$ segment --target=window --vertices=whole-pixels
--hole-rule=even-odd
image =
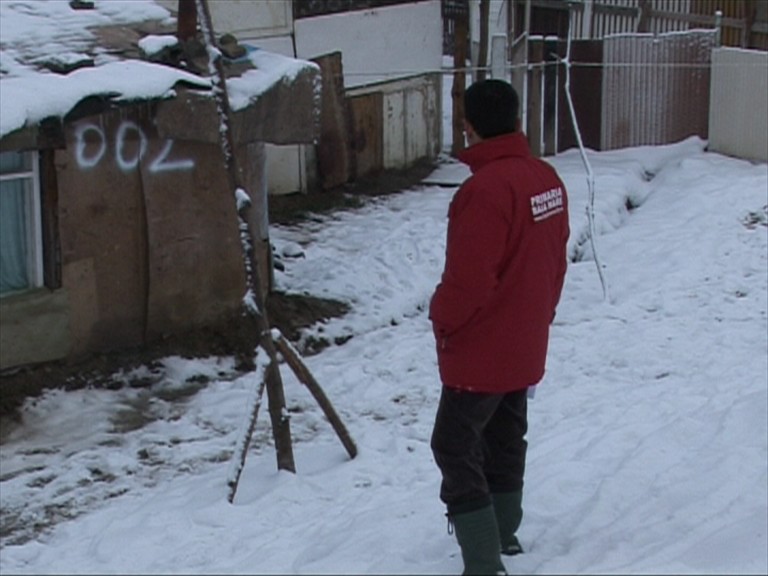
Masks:
[[[43,263],[40,191],[38,163],[38,155],[34,152],[17,152],[0,152],[0,296],[41,286],[43,285]]]

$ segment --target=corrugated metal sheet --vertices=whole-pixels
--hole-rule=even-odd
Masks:
[[[632,32],[636,31],[636,10],[638,6],[637,0],[601,0],[594,3],[593,11],[592,36],[596,38],[600,38],[612,34]]]
[[[649,21],[648,31],[657,34],[669,32],[686,30],[690,28],[698,28],[701,26],[689,26],[689,23],[683,20],[678,20],[670,18],[665,18],[651,17]],[[687,15],[690,11],[690,0],[652,0],[651,5],[652,9],[656,11],[666,12]]]
[[[637,32],[640,24],[640,2],[636,0],[584,0],[573,13],[573,24],[574,38],[600,38],[610,35]],[[647,20],[647,27],[645,31],[655,33],[686,30],[690,27],[685,19],[664,18],[652,15]],[[646,7],[652,11],[679,14],[683,17],[689,13],[691,8],[691,0],[650,0]]]
[[[693,0],[692,13],[700,15],[713,16],[718,9],[722,13],[723,18],[741,20],[747,17],[746,8],[752,8],[765,2],[764,0]],[[731,46],[741,46],[745,39],[745,32],[742,27],[726,24],[723,25],[721,36],[721,44]],[[761,38],[765,39],[764,33]]]
[[[714,31],[691,31],[655,35],[651,34],[617,35],[605,39],[603,58],[604,72],[602,91],[603,107],[601,149],[606,150],[630,146],[663,144],[678,141],[693,134],[707,138],[708,130],[709,86],[710,76],[709,64],[711,51],[715,44]]]
[[[768,52],[728,48],[719,48],[714,51],[712,57],[712,75],[709,119],[710,149],[721,153],[754,160],[768,162],[768,79]]]

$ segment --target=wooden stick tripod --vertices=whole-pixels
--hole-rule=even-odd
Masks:
[[[267,314],[265,289],[260,281],[248,215],[251,205],[250,198],[242,185],[234,149],[231,114],[221,53],[215,37],[209,8],[207,0],[194,0],[209,59],[209,70],[220,123],[220,144],[228,176],[229,186],[236,200],[241,243],[243,250],[247,292],[244,299],[247,317],[251,319],[259,337],[259,347],[267,354],[268,362],[264,370],[260,372],[260,379],[243,438],[238,442],[228,479],[228,501],[233,502],[252,435],[254,431],[263,393],[266,386],[274,440],[276,448],[278,469],[296,472],[292,449],[289,420],[286,415],[283,386],[279,368],[278,350],[301,382],[308,388],[324,412],[351,458],[356,456],[357,448],[324,392],[296,351],[278,329],[271,329]]]

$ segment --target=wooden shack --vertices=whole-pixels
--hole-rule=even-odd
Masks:
[[[61,114],[29,118],[18,128],[7,130],[14,109],[3,104],[3,127],[0,138],[0,218],[19,230],[10,241],[4,236],[0,288],[0,370],[53,360],[77,358],[94,353],[145,344],[159,337],[210,324],[241,308],[245,290],[244,269],[234,192],[230,190],[220,145],[220,122],[207,78],[176,82],[172,89],[137,96],[121,88],[104,88],[117,82],[113,69],[111,81],[92,81],[93,93],[49,107]],[[288,74],[264,72],[252,97],[234,110],[234,140],[247,189],[255,203],[254,226],[257,249],[268,250],[264,143],[288,144],[311,143],[317,138],[319,68],[310,62],[296,61]],[[97,79],[98,66],[53,76],[22,76],[16,84],[4,77],[0,86],[4,94],[31,94],[30,87],[87,72]],[[133,62],[125,74],[134,73],[139,84],[144,73],[155,73],[159,64]],[[245,83],[257,67],[245,64],[227,82],[240,78]],[[34,98],[63,98],[54,88]],[[130,78],[120,78],[121,85],[130,85]]]

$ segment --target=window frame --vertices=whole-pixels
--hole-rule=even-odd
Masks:
[[[1,153],[12,152],[28,156],[30,168],[18,171],[0,174],[0,182],[24,180],[31,181],[31,185],[25,186],[24,200],[27,217],[27,236],[26,240],[28,249],[27,262],[28,286],[23,289],[10,291],[0,294],[0,299],[43,287],[45,283],[42,211],[42,196],[40,172],[40,155],[38,151],[7,150]]]

